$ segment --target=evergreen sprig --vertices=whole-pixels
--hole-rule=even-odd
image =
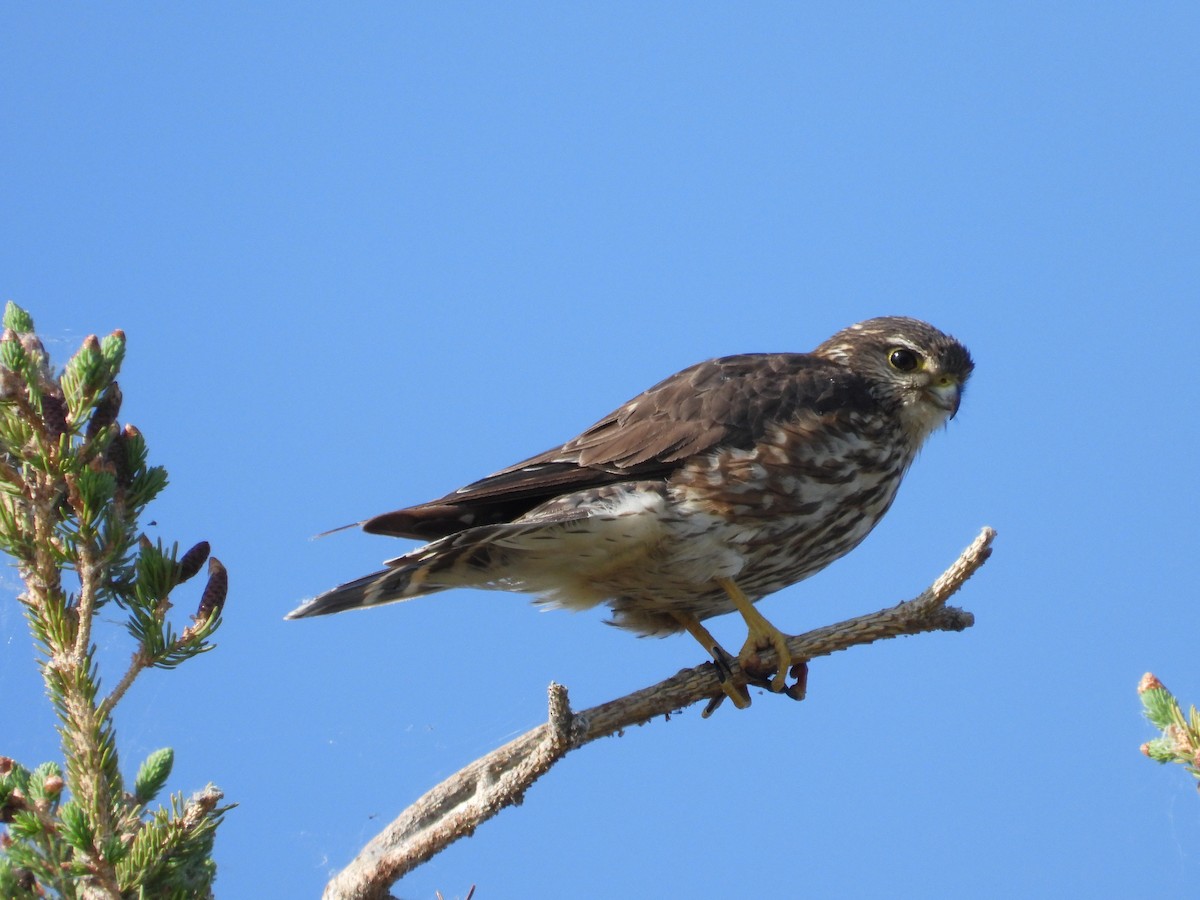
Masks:
[[[39,654],[38,663],[58,719],[65,765],[49,762],[31,769],[0,756],[0,898],[207,897],[216,874],[211,845],[225,811],[220,791],[211,786],[187,801],[174,795],[168,807],[149,808],[169,779],[175,755],[168,747],[151,754],[137,771],[132,792],[125,791],[111,713],[138,675],[150,668],[173,668],[214,647],[210,640],[219,626],[228,584],[227,572],[203,541],[184,553],[141,535],[138,522],[146,507],[167,485],[166,470],[149,464],[146,440],[134,426],[118,424],[122,396],[117,380],[127,345],[120,330],[105,338],[88,337],[57,375],[26,311],[10,302],[4,310],[0,349],[0,548],[15,559],[26,589],[20,596]],[[96,612],[111,601],[124,610],[134,645],[131,664],[109,694],[102,693],[92,633]],[[172,592],[200,572],[207,559],[209,577],[191,622],[179,632],[171,620]],[[64,587],[63,572],[74,572],[75,591]]]
[[[1191,706],[1186,716],[1177,698],[1152,674],[1148,673],[1139,681],[1138,690],[1146,718],[1161,732],[1160,737],[1144,743],[1141,747],[1143,754],[1160,763],[1175,763],[1183,765],[1195,778],[1200,779],[1200,715],[1195,706]]]

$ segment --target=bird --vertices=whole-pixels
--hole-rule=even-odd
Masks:
[[[628,401],[567,442],[435,499],[357,522],[365,532],[423,541],[423,545],[384,563],[385,568],[329,590],[297,607],[286,618],[299,619],[408,600],[452,588],[477,588],[527,593],[541,604],[576,610],[608,605],[612,624],[647,637],[689,632],[716,661],[724,691],[740,709],[750,704],[745,686],[732,683],[728,656],[701,622],[737,610],[746,622],[748,637],[737,658],[743,670],[752,670],[758,650],[774,649],[777,666],[766,687],[782,691],[792,662],[784,634],[753,606],[758,600],[809,577],[855,548],[884,516],[924,441],[956,415],[975,363],[964,345],[921,319],[887,315],[862,321],[834,334],[809,353],[750,353],[710,359],[682,370]]]

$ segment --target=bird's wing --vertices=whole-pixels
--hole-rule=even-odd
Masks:
[[[822,412],[861,404],[866,398],[864,383],[841,367],[807,354],[748,354],[705,361],[671,376],[610,413],[571,441],[486,477],[434,501],[374,517],[362,524],[367,532],[429,540],[472,527],[512,520],[557,495],[618,482],[666,478],[693,456],[721,446],[750,448],[770,422],[807,410]]]

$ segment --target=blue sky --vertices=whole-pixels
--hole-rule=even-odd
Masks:
[[[760,607],[792,633],[879,608],[918,593],[987,523],[999,531],[994,557],[958,597],[978,620],[968,633],[899,639],[815,662],[803,705],[761,695],[748,712],[685,713],[592,745],[565,760],[511,809],[397,885],[397,895],[486,897],[790,895],[882,897],[1183,895],[1200,878],[1200,801],[1185,774],[1145,761],[1136,683],[1150,669],[1185,699],[1200,701],[1195,576],[1200,333],[1199,15],[1194,4],[434,4],[10,6],[0,13],[2,208],[0,295],[28,308],[60,363],[88,333],[126,330],[125,412],[173,476],[148,532],[186,545],[207,538],[230,569],[231,591],[218,650],[174,672],[144,676],[117,712],[125,769],[164,744],[178,751],[171,788],[192,791],[213,780],[238,804],[218,837],[219,897],[312,896],[381,826],[442,777],[542,720],[547,682],[566,683],[577,709],[606,701],[704,659],[688,636],[644,641],[602,625],[603,614],[540,613],[520,596],[461,591],[368,613],[284,623],[296,601],[372,569],[410,544],[348,532],[313,542],[314,533],[431,497],[560,442],[665,375],[706,357],[756,350],[807,350],[846,324],[877,314],[918,315],[963,339],[978,363],[959,417],[926,447],[887,518],[855,553]],[[0,583],[0,751],[31,765],[59,754],[10,572]],[[130,649],[115,622],[99,636],[111,685]],[[743,627],[731,616],[710,623],[726,645],[739,646]]]

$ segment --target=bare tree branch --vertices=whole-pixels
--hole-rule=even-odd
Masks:
[[[329,882],[323,895],[326,900],[387,900],[391,884],[506,807],[520,803],[526,790],[569,751],[660,715],[665,715],[701,701],[724,697],[715,665],[706,663],[631,694],[578,713],[570,712],[566,687],[550,683],[548,721],[472,763],[421,797],[364,847],[358,856]],[[810,659],[887,638],[933,631],[962,631],[974,623],[973,614],[944,604],[989,557],[995,531],[986,526],[949,569],[917,597],[884,610],[821,628],[787,639],[793,659]],[[764,668],[773,668],[773,650],[759,653]],[[735,660],[730,662],[734,678],[745,677]]]

